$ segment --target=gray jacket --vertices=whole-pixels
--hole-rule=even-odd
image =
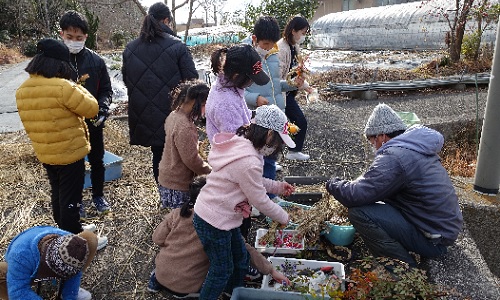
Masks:
[[[355,207],[374,203],[378,201],[383,201],[398,209],[406,219],[425,233],[441,235],[443,245],[449,245],[453,243],[462,229],[463,220],[455,191],[448,174],[442,165],[438,153],[443,146],[444,138],[440,133],[432,129],[415,124],[404,133],[390,140],[377,150],[375,159],[366,173],[353,181],[333,179],[327,183],[327,190],[340,202],[347,207]]]

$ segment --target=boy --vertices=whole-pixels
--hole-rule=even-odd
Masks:
[[[99,214],[104,214],[110,212],[110,207],[104,196],[103,190],[105,175],[105,169],[103,161],[104,153],[104,148],[103,133],[104,123],[109,114],[108,112],[112,99],[112,89],[109,75],[104,60],[96,53],[85,47],[85,42],[88,36],[88,24],[84,16],[75,11],[68,11],[61,17],[60,22],[61,31],[60,34],[64,42],[69,49],[70,53],[70,62],[76,70],[72,75],[72,80],[80,83],[97,99],[99,106],[99,113],[93,118],[89,119],[85,119],[89,130],[91,150],[87,157],[91,167],[92,200]],[[82,219],[86,218],[85,210],[82,202],[80,209],[80,215]]]
[[[263,71],[269,76],[270,80],[267,84],[261,86],[254,84],[245,89],[245,100],[249,109],[254,110],[258,107],[263,105],[276,104],[284,113],[285,109],[285,100],[283,96],[283,92],[292,91],[298,88],[290,85],[285,80],[281,80],[280,73],[280,63],[278,55],[279,52],[276,43],[280,38],[280,30],[276,19],[270,16],[261,16],[255,23],[252,37],[252,41],[256,50],[259,54],[261,58],[262,66]],[[265,178],[276,179],[276,170],[281,170],[281,166],[276,164],[277,157],[266,156],[264,159],[264,168],[263,175]],[[273,194],[269,194],[270,199],[277,202],[282,200]]]

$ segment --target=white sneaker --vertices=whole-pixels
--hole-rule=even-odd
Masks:
[[[77,296],[77,300],[91,300],[92,298],[91,293],[88,291],[82,288],[79,288],[78,294]]]
[[[83,230],[86,230],[91,232],[95,232],[96,230],[97,229],[95,224],[84,224],[86,225],[82,225]]]
[[[288,152],[285,157],[290,160],[307,160],[311,157],[307,154],[305,154],[299,151],[299,152],[292,151],[288,151]]]
[[[282,171],[283,167],[277,163],[275,165],[276,172],[278,172]]]
[[[274,201],[272,202],[278,203],[285,200],[283,200],[283,199],[278,196],[276,196],[270,200]]]
[[[98,251],[104,248],[108,243],[108,238],[105,236],[98,236],[98,238],[97,251]]]
[[[252,207],[251,216],[254,217],[256,217],[260,215],[260,213],[253,205]]]

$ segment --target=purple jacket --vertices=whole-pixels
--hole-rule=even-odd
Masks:
[[[229,133],[236,133],[237,129],[242,126],[250,123],[251,116],[251,112],[247,107],[244,97],[244,90],[237,88],[225,88],[226,80],[223,75],[219,75],[211,88],[207,99],[205,116],[206,114],[206,129],[208,138],[211,144],[213,144],[213,138],[216,133],[224,132]]]

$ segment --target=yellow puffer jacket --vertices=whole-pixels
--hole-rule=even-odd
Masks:
[[[16,90],[16,101],[19,114],[25,129],[32,142],[34,150],[39,160],[43,163],[51,165],[67,165],[82,159],[91,150],[88,138],[88,130],[83,117],[91,118],[96,116],[99,108],[96,99],[83,87],[68,80],[57,78],[48,78],[36,75],[32,75]]]

